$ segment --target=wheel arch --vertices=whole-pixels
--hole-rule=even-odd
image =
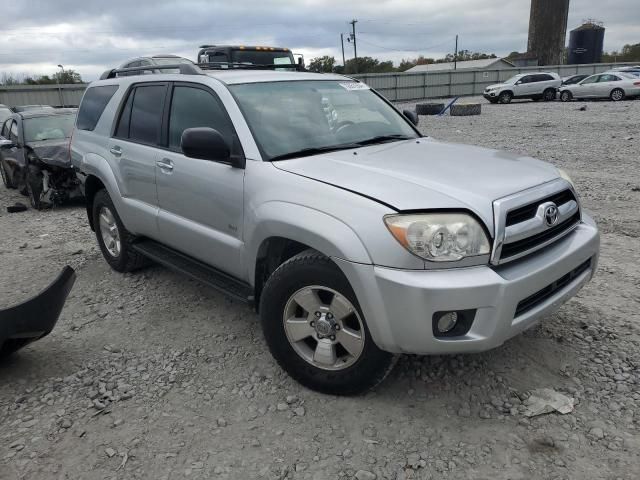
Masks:
[[[313,249],[330,258],[338,258],[354,262],[370,264],[371,260],[368,252],[357,234],[345,223],[323,212],[299,205],[282,202],[269,202],[253,212],[255,216],[252,231],[247,233],[247,237],[251,239],[247,246],[247,274],[255,290],[257,304],[264,283],[276,268],[290,258],[307,249]]]
[[[97,176],[91,174],[86,177],[85,182],[84,191],[85,189],[86,208],[89,224],[92,230],[95,230],[93,219],[93,206],[94,200],[96,193],[102,189],[106,188],[104,184]]]

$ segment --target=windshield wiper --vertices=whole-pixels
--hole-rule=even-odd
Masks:
[[[370,145],[379,143],[383,143],[393,141],[413,139],[414,137],[409,136],[401,134],[393,134],[389,135],[383,135],[377,136],[364,140],[356,142],[359,146]]]
[[[290,159],[299,157],[316,155],[329,152],[342,150],[349,149],[357,148],[362,145],[358,143],[350,143],[346,144],[334,145],[319,147],[313,147],[304,149],[275,156],[270,159],[270,161],[274,161]]]

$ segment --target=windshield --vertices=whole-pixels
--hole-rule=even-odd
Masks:
[[[75,120],[75,114],[67,114],[65,115],[56,115],[30,118],[24,119],[23,124],[25,143],[36,141],[70,138]]]
[[[295,152],[303,152],[299,156],[317,153],[308,151],[313,149],[326,150],[358,147],[361,142],[366,144],[420,137],[407,121],[392,107],[374,93],[364,84],[346,80],[344,81],[291,81],[230,85],[230,89],[234,95],[251,129],[265,159],[270,160],[280,157],[295,156]]]
[[[521,78],[523,78],[519,75],[516,75],[503,82],[505,84],[514,84]]]
[[[291,53],[287,52],[268,51],[248,50],[232,50],[232,62],[237,63],[242,63],[258,65],[285,64],[294,64],[295,62]]]
[[[193,64],[193,62],[185,58],[179,57],[156,57],[152,60],[154,60],[155,64],[160,65],[187,64]]]

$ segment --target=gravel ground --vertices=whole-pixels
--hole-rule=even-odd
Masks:
[[[44,287],[65,263],[77,268],[78,279],[54,333],[0,364],[0,479],[260,478],[273,479],[423,479],[440,478],[569,479],[637,479],[640,475],[640,271],[640,159],[640,101],[551,104],[526,102],[492,106],[482,100],[482,117],[421,117],[420,129],[436,138],[526,153],[563,167],[573,176],[585,207],[593,213],[602,230],[602,253],[598,275],[580,294],[535,328],[488,353],[448,357],[402,357],[395,370],[376,391],[354,399],[325,396],[301,388],[277,367],[264,344],[254,311],[163,268],[152,267],[131,276],[111,272],[99,254],[82,206],[70,206],[51,211],[7,214],[4,207],[22,197],[0,186],[0,306],[10,305]],[[522,403],[530,389],[552,388],[576,399],[574,412],[525,418]]]

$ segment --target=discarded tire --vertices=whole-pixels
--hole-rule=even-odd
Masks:
[[[436,115],[440,113],[444,109],[445,105],[442,103],[424,103],[416,105],[416,113],[419,115]]]
[[[450,107],[450,112],[452,116],[462,116],[481,115],[481,104],[455,104]]]
[[[6,209],[8,213],[16,213],[26,211],[28,208],[25,204],[18,202],[13,205],[7,206]]]

